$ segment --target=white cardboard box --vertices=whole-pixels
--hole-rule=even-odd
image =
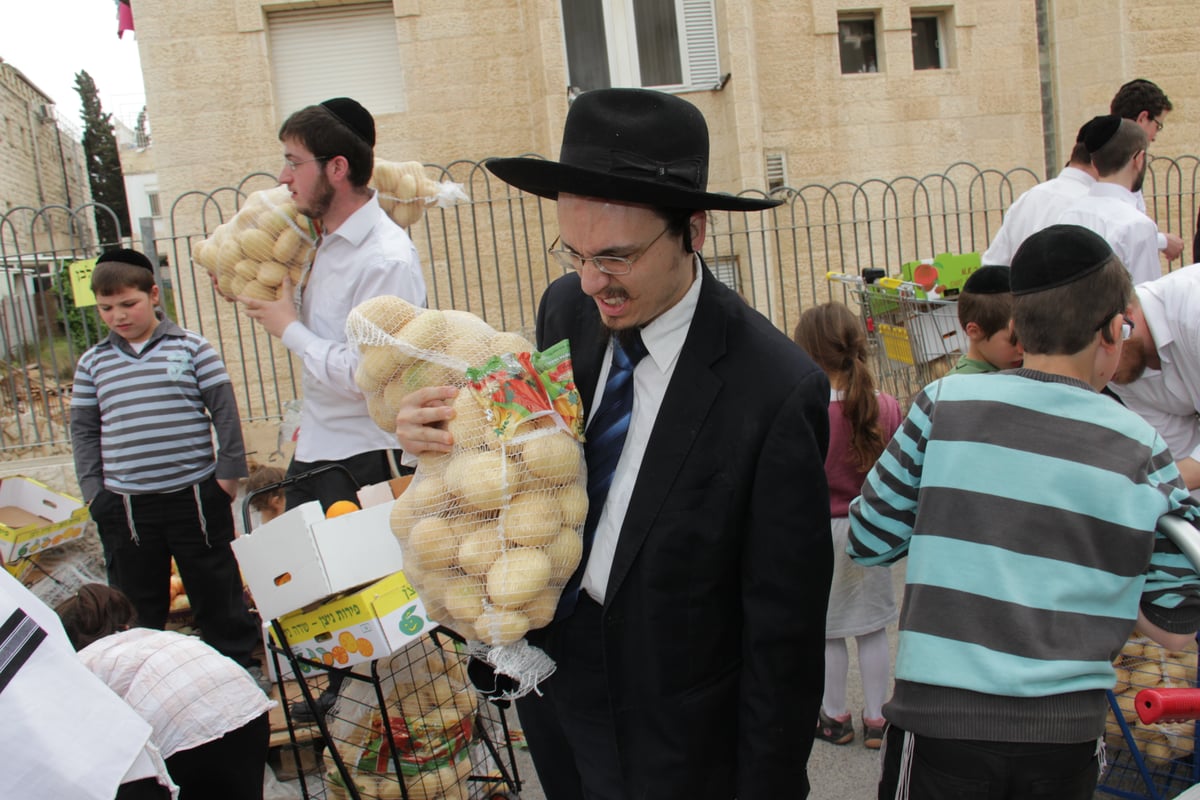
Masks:
[[[390,504],[384,504],[325,520],[319,502],[313,501],[291,510],[247,535],[236,538],[231,546],[263,619],[274,619],[334,594],[373,581],[402,569],[403,561],[400,547],[389,527]]]

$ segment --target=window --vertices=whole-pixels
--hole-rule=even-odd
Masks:
[[[719,281],[740,294],[741,288],[740,273],[738,267],[738,256],[719,256],[711,264],[714,275]]]
[[[156,191],[146,193],[151,216],[155,218],[160,218],[162,215],[161,210],[159,193]]]
[[[282,119],[294,111],[330,97],[347,96],[355,98],[375,115],[405,111],[407,107],[393,3],[385,2],[282,11],[269,14],[267,22],[269,55],[278,117]]]
[[[768,153],[766,156],[766,177],[768,192],[782,187],[787,184],[786,165],[785,153]]]
[[[940,69],[947,66],[943,53],[942,19],[940,15],[919,15],[914,14],[911,19],[913,70]]]
[[[866,14],[839,14],[838,23],[838,36],[841,70],[843,74],[878,72],[878,64],[876,42],[876,24],[874,15]]]
[[[686,89],[714,89],[720,84],[714,9],[714,0],[562,0],[563,23],[570,84],[583,90],[620,86]]]

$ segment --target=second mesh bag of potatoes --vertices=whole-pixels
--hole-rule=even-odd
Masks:
[[[392,508],[392,526],[404,553],[404,571],[422,598],[429,617],[471,640],[491,646],[509,645],[551,621],[563,586],[578,565],[582,552],[581,529],[588,510],[581,436],[582,415],[566,340],[540,353],[522,336],[496,331],[468,312],[423,310],[394,297],[380,297],[354,308],[347,323],[348,339],[362,350],[357,380],[380,427],[394,429],[395,406],[407,393],[427,386],[452,385],[462,387],[454,401],[455,418],[447,425],[455,440],[452,453],[421,456],[413,483]]]

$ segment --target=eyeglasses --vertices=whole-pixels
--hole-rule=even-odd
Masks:
[[[284,157],[284,169],[294,171],[299,166],[316,161],[317,162],[322,162],[327,161],[330,157],[318,156],[306,160],[298,161],[294,161],[289,158]]]
[[[1122,316],[1123,321],[1121,329],[1121,340],[1125,341],[1129,339],[1136,327],[1134,321],[1124,314],[1122,310],[1117,310],[1109,315],[1096,327],[1095,331],[1100,331],[1118,314]]]
[[[586,262],[591,261],[595,268],[603,274],[617,276],[631,273],[634,262],[641,258],[669,229],[669,226],[661,232],[636,255],[632,257],[602,256],[584,257],[572,251],[564,249],[555,249],[560,237],[557,237],[548,252],[564,269],[582,271]]]
[[[1165,127],[1164,123],[1158,119],[1152,119],[1152,120],[1156,126],[1156,132],[1161,132]]]

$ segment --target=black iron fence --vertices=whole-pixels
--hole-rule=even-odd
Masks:
[[[895,275],[902,263],[943,253],[965,253],[985,250],[1013,199],[1038,181],[1038,173],[1022,166],[1002,172],[959,161],[938,174],[779,188],[770,194],[786,201],[771,211],[747,213],[712,212],[703,254],[713,271],[782,330],[790,332],[804,307],[830,299],[845,300],[844,285],[826,281],[829,272],[858,274],[874,266]],[[72,372],[80,353],[105,334],[93,308],[76,308],[70,286],[68,265],[104,249],[93,241],[94,215],[112,213],[104,207],[13,208],[0,217],[0,459],[67,451],[69,444],[67,425]],[[538,297],[560,269],[545,253],[556,233],[553,203],[517,191],[495,179],[476,161],[460,161],[444,166],[426,166],[431,177],[460,184],[470,201],[444,208],[431,207],[410,230],[425,269],[430,306],[472,311],[497,328],[531,333]],[[237,211],[251,192],[275,185],[274,175],[252,174],[235,185],[206,192],[190,191],[175,199],[158,225],[164,233],[139,238],[138,245],[159,259],[165,306],[179,323],[206,336],[225,357],[246,420],[279,418],[284,403],[299,396],[299,368],[283,348],[216,294],[207,273],[192,262],[193,247]],[[1200,192],[1200,158],[1152,159],[1145,186],[1148,208],[1163,230],[1181,235],[1187,241],[1184,257],[1167,268],[1189,263]],[[40,233],[52,215],[66,215],[75,234],[66,242]]]

